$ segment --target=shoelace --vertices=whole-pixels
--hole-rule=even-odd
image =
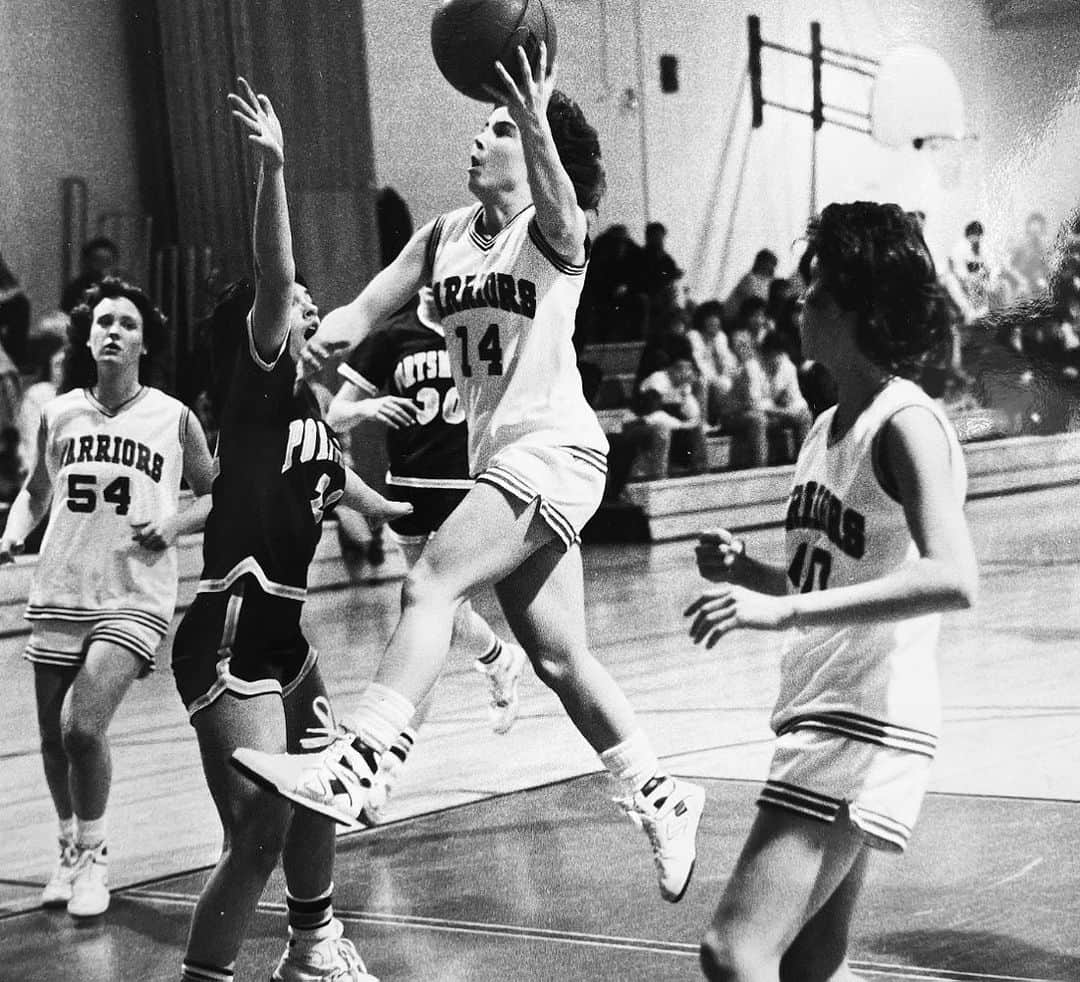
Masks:
[[[307,750],[320,750],[331,746],[342,739],[352,740],[353,736],[348,730],[336,722],[333,712],[328,700],[325,696],[320,695],[313,700],[312,707],[313,713],[323,725],[306,728],[306,733],[311,735],[300,738],[300,745]]]

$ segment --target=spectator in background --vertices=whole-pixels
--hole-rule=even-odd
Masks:
[[[706,463],[704,415],[695,392],[698,381],[692,346],[686,336],[671,336],[661,359],[662,365],[641,380],[635,393],[634,408],[638,418],[630,427],[641,426],[652,432],[651,455],[641,461],[640,476],[651,478],[667,477],[671,463],[688,474],[704,472]]]
[[[724,305],[725,317],[729,323],[733,323],[739,318],[742,305],[748,298],[757,297],[764,303],[768,301],[771,283],[775,277],[779,259],[771,250],[763,249],[756,254],[751,270],[741,278],[729,295]]]
[[[942,281],[950,297],[956,306],[965,325],[969,325],[989,313],[992,272],[983,250],[984,226],[978,221],[972,221],[965,227],[964,236],[950,251]]]
[[[760,357],[765,377],[765,399],[764,406],[770,433],[790,432],[793,437],[795,454],[791,455],[791,461],[804,441],[812,422],[809,406],[800,389],[797,368],[790,356],[785,339],[775,331],[769,331],[760,343]]]
[[[731,390],[724,400],[717,421],[722,431],[732,436],[734,443],[734,457],[748,467],[762,467],[767,464],[768,454],[767,381],[759,357],[758,341],[759,329],[756,320],[764,312],[764,301],[753,296],[743,302],[742,313],[730,332],[730,345],[740,365],[734,376]]]
[[[641,380],[670,364],[672,343],[678,344],[686,339],[689,326],[689,317],[684,310],[676,308],[666,312],[661,320],[650,323],[650,333],[641,352],[635,377],[635,393],[640,387]]]
[[[1035,295],[1046,291],[1049,283],[1049,273],[1047,231],[1047,220],[1041,212],[1033,212],[1027,217],[1024,240],[1011,253],[1009,264],[1012,275],[1018,280],[1018,292],[1024,295]]]
[[[42,408],[58,394],[63,379],[66,348],[64,338],[50,332],[43,335],[34,348],[39,361],[35,368],[34,381],[25,389],[18,417],[19,451],[20,461],[26,472],[30,471],[35,453]]]
[[[667,229],[661,222],[655,221],[647,224],[645,230],[645,243],[643,253],[643,271],[645,287],[648,295],[650,316],[653,321],[662,318],[673,309],[680,307],[678,285],[685,273],[666,250]]]
[[[79,304],[86,290],[108,276],[114,275],[117,269],[119,251],[115,242],[104,236],[98,236],[88,241],[83,247],[81,255],[81,273],[66,285],[62,293],[60,309],[69,314]]]
[[[0,255],[0,344],[19,367],[27,365],[27,345],[31,316],[30,304],[17,278]]]
[[[15,426],[0,427],[0,504],[7,505],[14,501],[22,485],[24,473],[20,463],[18,450],[19,440],[19,433]]]
[[[687,334],[692,346],[695,363],[700,377],[703,396],[703,407],[707,421],[712,424],[718,416],[724,399],[731,390],[735,373],[739,370],[739,363],[729,345],[727,335],[723,329],[723,305],[716,299],[703,302],[693,311],[691,327]]]
[[[576,318],[576,337],[580,336],[584,344],[639,340],[645,337],[648,320],[648,299],[644,281],[642,247],[632,240],[625,225],[615,224],[600,233],[593,244]]]
[[[17,429],[18,416],[22,397],[21,375],[18,368],[5,349],[0,343],[0,431],[9,427]]]

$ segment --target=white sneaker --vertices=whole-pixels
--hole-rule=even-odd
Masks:
[[[59,857],[57,865],[51,877],[44,887],[41,898],[42,906],[49,908],[66,906],[72,895],[72,882],[75,872],[78,851],[74,844],[61,840]]]
[[[87,918],[99,916],[107,910],[110,900],[108,885],[108,861],[106,844],[103,843],[93,848],[79,849],[71,885],[71,896],[66,905],[68,914],[76,918]]]
[[[331,922],[326,936],[314,941],[290,938],[287,947],[271,977],[274,982],[379,982],[367,970],[353,943],[344,937],[342,923],[335,918]]]
[[[387,750],[382,756],[361,814],[361,820],[368,825],[378,825],[384,820],[386,807],[394,786],[398,779],[405,762],[391,750]]]
[[[521,676],[527,661],[527,657],[523,649],[515,644],[503,643],[503,651],[499,658],[490,666],[483,663],[478,660],[474,662],[474,669],[488,676],[491,698],[489,709],[489,719],[492,730],[498,734],[505,734],[512,728],[519,714],[520,704],[518,689]]]
[[[690,882],[696,859],[696,834],[704,806],[705,794],[701,787],[689,782],[666,777],[651,788],[649,784],[631,796],[616,800],[627,813],[632,822],[646,833],[652,846],[661,894],[664,900],[675,903],[682,899]]]
[[[359,819],[373,782],[373,771],[355,746],[356,736],[347,730],[339,730],[321,753],[272,754],[248,748],[239,748],[233,752],[231,762],[237,769],[267,789],[275,792],[301,806],[326,816],[351,829],[363,828]]]

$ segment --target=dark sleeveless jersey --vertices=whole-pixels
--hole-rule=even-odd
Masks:
[[[218,473],[213,484],[213,505],[204,533],[204,572],[198,588],[203,593],[228,589],[238,576],[251,572],[267,593],[303,600],[309,566],[319,539],[324,512],[342,496],[345,479],[342,454],[337,438],[322,420],[317,403],[306,385],[294,396],[295,364],[285,348],[272,367],[259,361],[250,344],[241,345],[222,418],[217,450]]]
[[[438,488],[467,488],[471,486],[467,462],[467,433],[464,414],[452,376],[444,338],[438,326],[423,323],[413,305],[396,314],[371,332],[354,351],[340,373],[371,397],[381,392],[413,400],[420,409],[417,423],[409,427],[388,430],[389,483],[404,486]]]

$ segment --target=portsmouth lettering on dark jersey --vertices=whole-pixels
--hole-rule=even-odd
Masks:
[[[805,485],[797,485],[792,489],[786,514],[785,529],[789,531],[799,528],[809,528],[825,532],[830,541],[852,558],[861,559],[865,550],[865,518],[859,511],[848,507],[825,486],[809,480]]]
[[[284,473],[294,466],[315,461],[327,461],[337,466],[342,466],[342,451],[336,436],[323,420],[312,418],[290,420],[288,435],[281,472]]]
[[[398,392],[403,392],[423,381],[452,378],[452,374],[448,352],[443,349],[422,351],[408,354],[402,357],[394,371],[394,382]]]
[[[491,272],[482,275],[449,276],[432,284],[435,304],[441,317],[468,309],[489,307],[496,308],[531,318],[535,316],[537,289],[535,283],[528,279],[518,278],[506,273]]]
[[[130,467],[147,475],[155,482],[160,482],[164,460],[163,456],[140,442],[126,437],[103,434],[92,434],[69,438],[60,447],[59,467],[80,463],[112,463]]]

